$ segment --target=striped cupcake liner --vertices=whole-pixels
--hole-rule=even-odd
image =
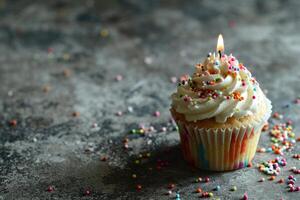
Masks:
[[[257,146],[261,133],[261,129],[271,115],[271,104],[269,104],[267,112],[261,120],[250,125],[237,128],[224,128],[226,129],[214,128],[211,129],[195,127],[193,125],[189,125],[181,121],[176,122],[178,126],[184,159],[192,165],[201,169],[216,171],[225,171],[243,168],[247,166],[252,160],[255,154]]]

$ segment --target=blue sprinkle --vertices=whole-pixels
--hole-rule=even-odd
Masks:
[[[272,152],[272,147],[271,149],[270,147],[266,149],[266,152]]]

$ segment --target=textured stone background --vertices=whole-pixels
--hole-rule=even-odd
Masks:
[[[183,160],[180,152],[178,135],[169,124],[166,132],[159,131],[145,136],[128,134],[132,128],[137,128],[140,123],[153,126],[159,130],[169,121],[169,96],[176,86],[170,82],[170,77],[192,72],[194,64],[202,60],[208,52],[215,49],[218,34],[223,32],[227,54],[231,52],[252,71],[273,103],[274,110],[295,121],[296,131],[299,132],[300,106],[292,103],[300,94],[300,74],[299,62],[300,48],[300,2],[296,0],[280,0],[268,1],[255,0],[241,1],[235,0],[223,2],[207,0],[176,1],[158,0],[146,1],[132,0],[98,1],[58,1],[0,0],[0,199],[174,199],[174,195],[169,196],[165,195],[169,183],[174,182],[183,199],[198,199],[198,195],[193,192],[197,186],[209,191],[219,184],[222,190],[213,193],[223,199],[240,199],[247,190],[250,199],[299,199],[299,192],[290,193],[281,185],[268,181],[261,183],[256,182],[263,176],[255,167],[224,173],[203,172],[190,168]],[[289,167],[294,166],[300,167],[299,161],[291,158],[292,153],[287,154],[288,164],[280,177],[287,177]],[[151,157],[143,160],[143,164],[133,164],[140,152],[151,152]],[[256,154],[253,164],[273,158],[275,154]],[[197,184],[193,181],[199,176],[209,176],[213,182]],[[158,159],[170,162],[169,166],[159,171],[155,167]],[[269,137],[265,133],[260,140],[259,147],[268,146]],[[125,150],[122,141],[125,137],[129,138],[129,149]],[[17,119],[17,124],[14,128],[8,124],[11,119]],[[125,78],[119,82],[113,80],[118,73]],[[151,114],[157,110],[162,113],[158,119]],[[51,184],[56,188],[52,193],[46,191]],[[138,193],[135,188],[138,183],[144,188]],[[229,191],[234,184],[239,189],[235,192]],[[114,114],[122,110],[124,114],[121,118]],[[91,195],[87,196],[82,195],[87,189],[91,191]],[[106,155],[108,159],[105,163],[99,159]],[[81,116],[73,117],[72,112],[79,112]],[[137,174],[137,179],[130,178],[133,173]],[[98,124],[98,128],[91,128],[94,123]],[[297,146],[293,153],[300,153]],[[131,105],[133,112],[127,110]]]

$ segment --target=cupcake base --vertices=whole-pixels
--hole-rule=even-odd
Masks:
[[[227,122],[222,124],[216,123],[214,119],[209,119],[193,122],[189,122],[185,120],[184,115],[178,113],[173,109],[170,110],[173,117],[178,126],[184,159],[192,165],[201,169],[216,171],[227,171],[246,167],[252,160],[255,154],[257,146],[261,133],[262,128],[269,118],[271,114],[271,102],[266,99],[266,104],[261,109],[259,115],[245,117],[240,119],[231,118],[227,120]]]
[[[202,169],[216,171],[225,171],[243,168],[247,166],[252,160],[255,154],[261,131],[262,125],[255,128],[253,127],[246,127],[231,129],[200,129],[191,127],[183,123],[178,122],[182,150],[184,159],[194,166]]]

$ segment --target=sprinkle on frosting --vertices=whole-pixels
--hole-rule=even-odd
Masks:
[[[212,118],[215,118],[216,122],[222,123],[226,122],[227,118],[232,117],[240,118],[245,116],[254,115],[258,110],[261,104],[266,103],[266,98],[259,86],[257,82],[252,76],[245,66],[241,63],[233,56],[224,54],[220,57],[213,54],[209,53],[203,64],[200,63],[195,65],[195,73],[191,76],[187,75],[183,75],[180,79],[177,90],[171,97],[172,99],[172,107],[179,113],[184,114],[187,121],[194,121]]]

